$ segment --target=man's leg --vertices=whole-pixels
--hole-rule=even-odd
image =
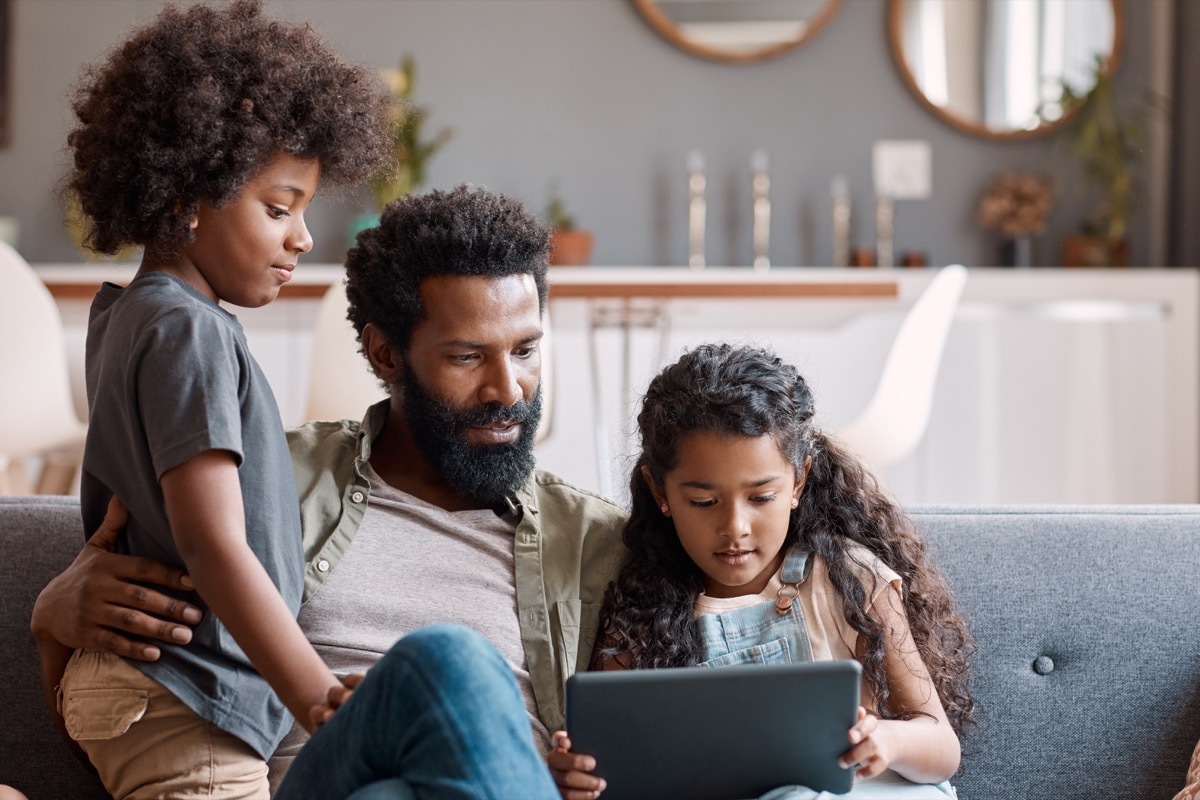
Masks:
[[[528,717],[510,667],[491,644],[479,634],[459,626],[441,625],[421,629],[403,638],[374,666],[352,696],[308,742],[292,764],[276,796],[276,800],[345,797],[368,785],[374,791],[392,788],[397,798],[436,798],[440,800],[540,800],[560,797],[543,759],[535,749]]]

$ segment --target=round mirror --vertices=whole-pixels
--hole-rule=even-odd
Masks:
[[[1093,88],[1099,64],[1109,74],[1117,65],[1124,34],[1121,0],[890,0],[889,35],[892,52],[903,79],[919,100],[938,117],[959,130],[990,138],[1025,138],[1046,133],[1067,123],[1074,112],[1062,102],[1068,97],[1081,98]]]
[[[677,46],[693,55],[716,60],[734,62],[758,61],[780,55],[812,37],[832,17],[842,0],[633,0],[637,9],[660,34]]]

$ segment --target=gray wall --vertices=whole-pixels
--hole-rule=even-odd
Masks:
[[[709,166],[709,264],[747,264],[750,258],[748,165],[754,148],[770,152],[773,206],[772,257],[776,265],[824,265],[832,258],[827,194],[834,174],[847,174],[855,203],[857,240],[869,245],[874,229],[865,212],[871,194],[870,148],[880,138],[922,138],[933,145],[932,199],[897,203],[896,250],[925,250],[933,263],[994,264],[995,242],[973,220],[977,198],[995,172],[1006,168],[1044,171],[1057,179],[1058,197],[1049,232],[1035,243],[1035,263],[1054,263],[1059,238],[1074,227],[1085,209],[1061,135],[1022,143],[1002,143],[970,137],[946,127],[921,108],[900,81],[887,48],[885,0],[845,0],[834,19],[813,41],[771,62],[738,66],[707,62],[685,54],[654,34],[627,0],[272,0],[271,12],[312,22],[348,58],[375,66],[394,66],[404,52],[415,55],[418,67],[417,101],[430,108],[430,127],[452,126],[454,138],[431,162],[430,185],[443,187],[466,181],[516,195],[540,211],[554,180],[580,224],[596,232],[595,264],[686,264],[684,155],[694,146],[703,149]],[[31,262],[81,260],[64,233],[54,192],[65,162],[63,143],[71,116],[64,97],[82,65],[99,57],[132,24],[155,13],[159,0],[13,0],[13,141],[0,155],[0,215],[17,215],[21,224],[21,249]],[[1150,88],[1152,51],[1170,32],[1152,30],[1151,0],[1125,2],[1128,36],[1117,87],[1129,102]],[[365,195],[350,192],[322,200],[313,213],[314,261],[340,261],[350,216],[368,207]],[[1145,265],[1152,247],[1144,209],[1132,225],[1132,261]]]

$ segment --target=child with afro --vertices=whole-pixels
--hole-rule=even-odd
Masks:
[[[226,6],[168,7],[85,74],[72,102],[78,122],[67,138],[75,161],[66,186],[90,222],[88,245],[107,255],[132,244],[144,248],[140,268],[127,287],[105,284],[92,303],[87,336],[86,379],[91,422],[84,455],[81,500],[85,531],[120,525],[129,509],[120,550],[182,567],[195,591],[177,595],[204,610],[189,643],[159,647],[139,646],[123,655],[88,650],[43,652],[43,685],[55,688],[64,727],[87,754],[110,794],[121,797],[268,797],[266,761],[295,718],[312,730],[311,710],[340,685],[295,623],[304,581],[299,506],[289,452],[275,399],[236,318],[219,303],[256,308],[274,300],[312,244],[304,216],[320,184],[360,183],[388,163],[391,98],[366,69],[344,63],[309,27],[266,18],[258,0],[238,0]]]

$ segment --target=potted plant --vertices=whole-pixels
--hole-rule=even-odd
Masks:
[[[1098,201],[1082,222],[1080,232],[1064,239],[1062,250],[1063,266],[1126,266],[1128,262],[1128,224],[1137,189],[1134,172],[1143,151],[1144,135],[1141,114],[1122,114],[1116,107],[1111,71],[1103,59],[1097,59],[1093,74],[1095,82],[1089,91],[1079,96],[1068,87],[1063,88],[1063,105],[1065,109],[1079,108],[1079,116],[1069,142],[1070,148],[1081,164],[1085,188],[1098,196]]]
[[[546,216],[552,229],[550,264],[556,266],[572,266],[585,265],[589,263],[593,242],[593,234],[589,231],[577,228],[573,217],[567,211],[564,203],[556,191],[552,188],[546,212]]]
[[[377,224],[379,214],[388,203],[418,189],[424,184],[427,165],[430,159],[451,138],[452,130],[445,126],[431,139],[422,139],[422,129],[427,111],[412,101],[415,79],[415,60],[407,55],[402,58],[399,70],[380,70],[381,76],[389,87],[394,99],[394,117],[391,129],[394,156],[392,164],[371,179],[370,188],[375,207],[374,213],[358,215],[351,232],[351,245],[357,232]]]
[[[995,230],[1002,236],[1000,260],[1002,266],[1028,267],[1032,265],[1032,237],[1043,232],[1052,204],[1052,189],[1047,181],[1035,175],[1013,172],[1004,172],[997,177],[981,197],[977,212],[977,220],[984,228]]]

